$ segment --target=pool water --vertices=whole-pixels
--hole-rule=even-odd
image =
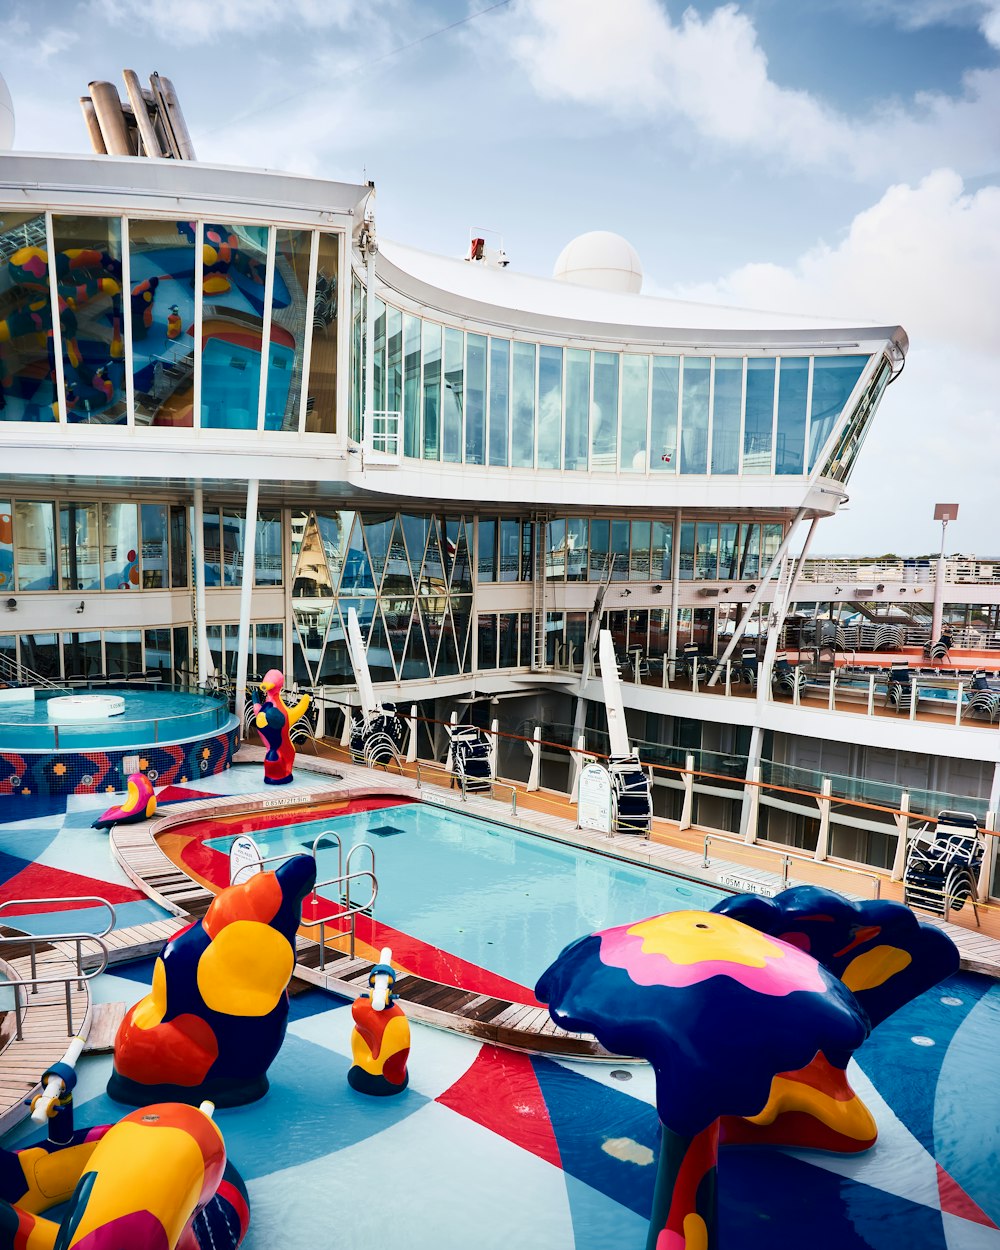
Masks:
[[[95,688],[95,693],[110,694],[125,699],[124,714],[88,722],[77,722],[55,725],[48,717],[46,704],[49,697],[88,694],[86,689],[36,690],[34,701],[0,703],[0,749],[23,751],[51,749],[102,749],[167,743],[217,733],[225,728],[232,716],[226,703],[205,694],[166,690],[160,691],[132,689],[112,685]]]
[[[317,835],[328,828],[340,834],[346,855],[350,847],[366,840],[374,847],[378,885],[377,920],[471,965],[486,969],[528,989],[563,947],[584,933],[672,910],[711,908],[726,893],[701,884],[564,845],[477,817],[423,803],[405,803],[254,831],[253,817],[241,822],[240,829],[250,831],[266,857],[310,848]],[[321,846],[317,856],[320,881],[337,876],[337,850]],[[227,854],[235,835],[208,839],[204,845]]]

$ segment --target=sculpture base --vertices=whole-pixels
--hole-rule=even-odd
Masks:
[[[269,1084],[266,1074],[251,1079],[221,1078],[191,1087],[169,1084],[148,1085],[132,1080],[114,1070],[107,1086],[108,1096],[119,1103],[139,1107],[162,1102],[179,1102],[198,1107],[206,1098],[221,1108],[241,1106],[258,1101],[268,1092]]]
[[[360,1066],[352,1066],[349,1070],[347,1079],[350,1086],[358,1092],[372,1096],[383,1097],[395,1095],[403,1092],[408,1087],[408,1074],[404,1075],[403,1084],[393,1084],[385,1076],[372,1074]]]
[[[292,774],[278,778],[270,777],[265,774],[264,781],[266,785],[282,785],[289,784],[293,779]]]

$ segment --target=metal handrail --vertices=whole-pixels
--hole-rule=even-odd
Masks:
[[[236,884],[240,875],[249,870],[255,870],[266,864],[286,861],[304,853],[301,849],[266,857],[260,857],[256,860],[241,866],[237,871],[235,879],[231,880],[230,885]],[[322,839],[328,837],[334,838],[337,844],[338,854],[338,869],[342,870],[342,847],[339,835],[333,831],[323,831],[315,839],[310,853],[315,862],[318,845]]]
[[[14,906],[21,907],[34,904],[43,905],[50,905],[54,903],[95,903],[106,908],[110,914],[111,919],[105,928],[98,933],[84,935],[100,938],[106,937],[117,924],[117,914],[114,906],[101,896],[51,896],[46,898],[12,899],[0,903],[0,913]],[[0,938],[0,941],[25,940],[33,937],[39,940],[57,941],[66,939],[66,934],[36,935],[25,934],[24,938]]]
[[[349,952],[352,958],[355,954],[356,936],[356,916],[360,913],[370,911],[374,906],[378,891],[378,884],[374,872],[366,869],[345,874],[316,884],[311,894],[314,900],[318,899],[318,890],[332,886],[342,886],[348,903],[346,907],[325,916],[309,921],[301,920],[302,927],[309,928],[319,926],[319,971],[325,971],[326,958],[325,927],[328,922],[350,918],[350,943]],[[368,878],[371,884],[371,897],[365,904],[353,904],[349,902],[350,894],[350,879]]]
[[[18,977],[9,983],[14,991],[14,1004],[16,1024],[15,1040],[23,1040],[23,1013],[29,1005],[21,1002],[21,987],[31,986],[31,994],[37,993],[38,985],[63,984],[65,993],[67,1028],[67,1036],[75,1033],[72,1015],[71,985],[75,981],[82,991],[84,981],[92,980],[107,969],[110,952],[104,937],[89,933],[70,933],[58,935],[29,935],[0,938],[0,949],[4,944],[28,941],[31,945],[31,963],[33,975],[28,978]],[[76,972],[68,975],[39,976],[35,975],[36,965],[36,942],[50,941],[54,938],[60,941],[76,941]],[[101,949],[102,955],[97,966],[88,972],[83,970],[81,945],[83,941],[95,941]]]
[[[437,771],[453,780],[458,779],[462,793],[462,800],[467,802],[467,795],[464,776],[451,772],[438,762],[429,763],[424,760],[423,764],[419,759],[414,761],[416,787],[418,791],[422,789],[421,769],[429,771]],[[517,788],[510,783],[493,778],[492,783],[493,791],[498,787],[504,787],[510,789],[511,809],[511,815],[517,815]]]
[[[881,896],[881,888],[882,878],[878,874],[865,872],[848,866],[832,863],[827,860],[817,861],[810,856],[796,855],[776,847],[765,846],[759,843],[747,844],[742,839],[727,837],[723,834],[715,833],[704,837],[702,868],[709,868],[708,848],[713,841],[720,841],[739,846],[748,846],[755,851],[780,855],[783,861],[781,883],[782,889],[787,888],[790,863],[794,861],[809,863],[822,862],[826,867],[870,879],[874,883],[873,898],[878,900]]]

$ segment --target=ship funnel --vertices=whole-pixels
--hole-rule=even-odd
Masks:
[[[89,95],[81,97],[81,107],[93,150],[100,154],[139,156],[184,160],[196,160],[192,142],[174,86],[170,80],[154,72],[150,78],[149,87],[143,87],[136,73],[128,68],[122,72],[128,101],[122,101],[114,84],[106,82],[89,83]]]

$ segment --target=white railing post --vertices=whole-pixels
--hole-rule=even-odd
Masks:
[[[726,660],[725,677],[725,693],[726,697],[731,696],[732,690],[732,664],[731,660]]]
[[[697,657],[694,657],[694,661],[692,667],[692,692],[697,694],[699,690],[699,666]]]
[[[869,683],[867,707],[867,715],[870,717],[874,715],[875,681],[875,673],[869,674]]]
[[[830,673],[829,681],[828,704],[828,711],[836,711],[835,698],[835,690],[836,670],[834,666]]]
[[[984,826],[987,831],[986,847],[981,866],[977,886],[977,902],[984,903],[988,900],[996,855],[997,838],[991,835],[996,828],[997,811],[991,810],[986,813]]]
[[[665,689],[669,689],[669,675],[671,666],[666,655],[663,656],[663,665],[662,688]]]
[[[417,755],[417,742],[418,730],[417,715],[418,709],[416,704],[411,704],[410,712],[408,718],[409,732],[409,736],[406,759],[408,763],[415,762]]]
[[[526,791],[537,791],[540,786],[540,760],[541,756],[540,743],[540,727],[536,726],[533,731],[532,739],[529,745],[532,759]]]
[[[957,696],[956,700],[955,723],[957,727],[961,724],[962,704],[964,689],[964,683],[960,680],[957,685],[956,692]]]
[[[691,827],[693,807],[694,771],[694,756],[686,753],[685,760],[685,771],[683,775],[684,794],[679,825],[679,831]]]
[[[577,803],[579,780],[583,764],[583,754],[585,747],[585,736],[581,733],[576,740],[576,748],[572,756],[572,783],[569,796],[571,802]]]
[[[801,702],[801,687],[800,676],[805,676],[797,666],[793,680],[793,706],[798,707]]]
[[[341,733],[340,742],[341,747],[347,746],[350,740],[350,734],[352,718],[352,707],[348,704],[343,704],[342,707],[344,715],[344,721]]]
[[[915,722],[917,707],[917,686],[915,680],[911,680],[911,698],[909,719]]]
[[[826,861],[829,851],[832,781],[825,777],[821,783],[821,795],[817,800],[820,811],[820,821],[814,860],[819,861]]]
[[[496,778],[497,774],[498,747],[499,733],[499,720],[495,718],[490,722],[489,741],[489,753],[491,777]]]
[[[754,784],[750,787],[749,796],[747,825],[744,840],[747,844],[753,844],[756,840],[759,821],[760,791],[760,785],[762,777],[762,769],[757,765],[752,772],[752,780]]]
[[[909,808],[910,798],[909,793],[904,791],[901,795],[899,806],[899,814],[894,816],[898,834],[897,839],[897,844],[892,867],[890,880],[895,881],[902,880],[905,870],[905,866],[908,847],[909,827]]]

